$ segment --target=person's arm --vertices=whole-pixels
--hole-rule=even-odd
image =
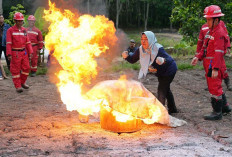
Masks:
[[[26,36],[26,50],[30,57],[31,54],[33,54],[33,49],[32,48],[31,41],[29,39],[28,33]],[[25,31],[26,31],[26,30],[25,29]]]
[[[168,64],[172,62],[173,60],[164,49],[165,48],[160,48],[158,54],[157,53],[156,63],[160,65],[164,64]]]
[[[214,39],[215,43],[214,41],[214,49],[215,53],[213,61],[214,64],[212,65],[212,69],[219,70],[221,68],[222,62],[223,57],[225,52],[225,37],[223,35],[219,34],[220,35],[216,35]]]
[[[38,39],[37,37],[38,42],[38,46],[39,50],[43,48],[43,39],[42,34],[40,30],[38,30]]]
[[[204,36],[202,28],[201,29],[199,35],[197,44],[196,55],[199,53],[200,53],[201,50],[203,45],[204,40]]]
[[[6,39],[6,52],[7,56],[11,56],[12,52],[12,36],[11,29],[9,29],[7,30]]]
[[[139,49],[139,48],[132,54],[134,55],[128,55],[127,58],[124,59],[126,60],[131,63],[132,63],[132,64],[137,62],[139,59],[140,54]]]

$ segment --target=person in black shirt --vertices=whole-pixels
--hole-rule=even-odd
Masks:
[[[126,51],[128,51],[129,55],[133,55],[133,54],[137,49],[135,42],[132,38],[130,41],[130,45],[127,49]]]
[[[2,50],[4,53],[8,69],[10,70],[10,62],[7,57],[6,52],[6,34],[7,30],[11,27],[9,26],[11,25],[4,23],[4,19],[3,15],[0,15],[0,39],[1,43],[0,48],[0,58],[1,60]]]

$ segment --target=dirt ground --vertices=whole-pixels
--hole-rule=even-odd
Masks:
[[[178,71],[171,88],[174,94],[177,106],[180,112],[172,116],[185,120],[189,123],[184,126],[176,128],[170,128],[159,124],[147,125],[144,124],[142,130],[132,133],[124,133],[120,134],[106,131],[100,128],[99,120],[91,116],[88,124],[80,123],[78,119],[78,113],[74,111],[72,112],[67,111],[54,84],[50,83],[48,76],[37,76],[34,78],[28,78],[29,89],[20,94],[16,93],[11,79],[0,81],[0,156],[4,157],[8,156],[12,157],[31,156],[62,156],[66,157],[73,156],[164,156],[168,157],[173,156],[191,156],[195,157],[232,156],[232,115],[223,116],[223,119],[219,121],[206,121],[201,117],[211,111],[209,96],[208,92],[204,90],[206,86],[203,70],[192,70],[190,71]],[[99,81],[113,79],[118,79],[119,75],[126,73],[130,73],[133,79],[137,79],[137,71],[129,70],[121,73],[112,73],[100,74],[95,83]],[[147,80],[143,82],[145,87],[155,94],[157,89],[158,82],[156,78],[149,74]],[[232,103],[232,92],[226,91],[228,101]],[[232,71],[228,72],[232,77]]]

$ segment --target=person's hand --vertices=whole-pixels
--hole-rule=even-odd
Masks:
[[[122,56],[125,60],[129,55],[128,54],[128,51],[124,51],[122,54]]]
[[[213,69],[212,72],[212,78],[217,78],[218,76],[218,70]]]
[[[231,55],[230,52],[231,52],[230,48],[227,48],[227,54],[230,55]]]
[[[191,62],[191,65],[195,66],[198,62],[198,58],[196,57],[194,57]]]
[[[10,55],[8,56],[7,57],[10,62],[11,62],[12,58],[12,56]]]
[[[165,59],[162,57],[157,57],[156,62],[157,64],[162,65],[164,63]]]
[[[154,69],[153,66],[149,66],[148,70],[150,71],[148,72],[155,73],[157,72],[157,69]]]

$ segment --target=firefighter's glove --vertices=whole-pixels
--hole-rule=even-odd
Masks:
[[[195,66],[198,62],[198,58],[196,57],[194,57],[191,62],[191,65]]]
[[[217,78],[218,76],[218,70],[213,69],[212,72],[212,78]]]
[[[157,64],[162,65],[165,61],[166,60],[162,57],[157,57],[156,62]]]
[[[124,51],[122,54],[122,56],[125,60],[129,55],[128,54],[128,51]]]
[[[10,55],[6,57],[9,59],[7,60],[11,61],[12,60],[12,56]]]

